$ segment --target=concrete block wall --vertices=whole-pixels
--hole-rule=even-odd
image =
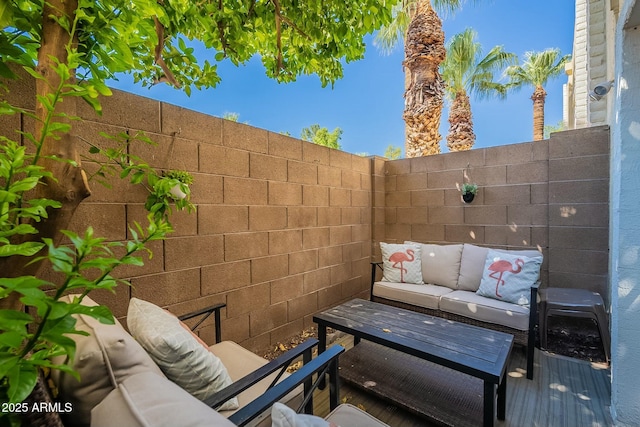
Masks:
[[[153,258],[141,253],[146,264],[142,267],[126,267],[116,271],[114,276],[130,280],[132,287],[119,286],[115,294],[94,292],[93,299],[109,306],[117,317],[124,323],[129,299],[135,297],[151,301],[179,315],[220,301],[228,304],[222,312],[222,338],[235,341],[255,351],[263,350],[311,325],[312,314],[357,296],[368,297],[371,239],[371,159],[349,154],[250,126],[209,116],[175,106],[126,93],[116,91],[113,96],[102,100],[104,113],[100,118],[89,108],[79,103],[77,112],[85,121],[75,123],[72,133],[79,138],[84,167],[90,175],[99,168],[89,152],[90,143],[103,147],[114,147],[114,141],[99,136],[99,132],[134,135],[140,131],[157,143],[156,147],[134,140],[130,145],[129,152],[143,158],[158,170],[183,169],[193,173],[192,201],[197,207],[195,214],[177,213],[170,219],[176,230],[165,241],[152,243]],[[108,189],[92,181],[93,194],[78,207],[69,228],[80,231],[89,226],[109,241],[123,241],[128,237],[127,224],[136,221],[146,224],[144,205],[146,190],[115,178],[109,180],[114,188]],[[11,95],[19,106],[32,109],[33,87],[28,81],[14,82]],[[2,116],[0,134],[16,137],[14,130],[28,127],[27,117]],[[208,320],[198,332],[206,342],[214,342],[213,320]],[[45,271],[43,275],[57,281],[55,274]]]
[[[384,164],[385,198],[373,196],[375,217],[373,251],[376,260],[380,257],[379,241],[402,242],[406,240],[435,243],[470,243],[498,248],[521,249],[535,248],[541,251],[545,258],[542,269],[543,286],[578,287],[597,291],[607,299],[608,211],[609,127],[601,127],[555,133],[547,140],[443,154],[436,156],[389,161]],[[476,182],[480,190],[471,204],[463,204],[458,188],[465,181]],[[385,228],[377,226],[379,222],[384,222]]]

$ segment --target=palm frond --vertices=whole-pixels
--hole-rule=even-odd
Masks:
[[[403,41],[410,22],[410,15],[407,9],[400,4],[397,4],[394,8],[394,18],[390,24],[381,28],[376,34],[373,43],[383,54],[390,54],[398,44]]]
[[[458,91],[463,89],[467,93],[482,99],[495,94],[502,99],[507,90],[497,80],[496,75],[500,73],[504,67],[512,63],[516,62],[517,58],[515,54],[505,52],[503,46],[497,46],[491,49],[487,55],[483,56],[481,44],[476,41],[477,34],[471,27],[453,36],[447,45],[447,57],[442,65],[442,75],[448,86],[447,95],[452,98]]]

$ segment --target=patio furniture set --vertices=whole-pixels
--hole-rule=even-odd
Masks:
[[[311,423],[302,425],[382,426],[386,425],[354,406],[339,403],[339,377],[408,410],[442,424],[461,426],[493,426],[495,419],[506,419],[507,365],[514,342],[527,347],[527,378],[532,379],[539,278],[542,257],[537,251],[496,251],[473,245],[430,245],[408,242],[402,245],[382,245],[383,263],[372,263],[371,301],[355,299],[317,314],[312,319],[318,324],[318,340],[310,339],[270,362],[232,342],[220,340],[220,304],[178,318],[153,304],[132,298],[127,319],[130,336],[120,324],[105,325],[80,314],[77,327],[89,335],[73,337],[78,345],[74,367],[81,375],[81,381],[59,371],[52,374],[62,400],[73,404],[73,412],[64,425],[91,426],[231,425],[292,426],[299,422]],[[574,303],[574,296],[548,288],[542,292],[541,341],[546,344],[546,317],[552,315],[590,316],[599,323],[604,342],[606,333],[606,315],[597,294]],[[182,322],[200,317],[194,328],[211,315],[215,317],[216,343],[209,347]],[[328,379],[330,412],[325,421],[313,415],[313,391],[325,387]],[[354,347],[348,351],[337,344],[327,348],[327,327],[353,335]],[[302,367],[290,374],[285,371],[294,361],[302,359]],[[524,284],[511,281],[523,271]],[[384,270],[382,280],[376,280],[376,269]],[[317,345],[319,354],[313,359],[312,351]]]

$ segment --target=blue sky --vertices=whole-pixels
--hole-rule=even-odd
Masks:
[[[301,76],[296,83],[280,84],[267,78],[258,57],[238,68],[227,62],[218,65],[222,81],[216,88],[199,91],[194,89],[190,98],[182,92],[163,85],[146,88],[133,84],[128,76],[122,76],[118,82],[112,82],[112,87],[220,117],[226,112],[238,112],[240,121],[261,128],[276,132],[288,132],[298,138],[303,127],[316,123],[331,130],[339,126],[343,131],[341,142],[344,151],[382,155],[389,144],[402,147],[404,157],[404,123],[401,116],[403,111],[404,74],[402,68],[403,46],[399,46],[390,54],[386,55],[373,45],[373,38],[368,36],[365,59],[344,65],[344,78],[323,89],[317,76]],[[571,0],[479,0],[476,5],[467,4],[453,15],[442,16],[446,40],[468,27],[474,28],[485,53],[498,44],[522,58],[525,51],[538,51],[553,47],[560,48],[563,54],[572,54],[575,1]],[[526,87],[502,100],[471,100],[476,137],[476,148],[530,141],[532,137],[532,88]],[[545,109],[545,124],[555,124],[562,120],[562,85],[567,81],[564,75],[549,82],[546,87],[548,93]],[[446,152],[446,135],[448,131],[448,109],[445,105],[441,126],[441,149]]]

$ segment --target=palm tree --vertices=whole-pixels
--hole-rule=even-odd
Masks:
[[[449,42],[447,46],[447,56],[441,67],[443,79],[447,85],[446,93],[452,101],[449,113],[449,120],[450,126],[447,138],[447,145],[451,151],[461,151],[471,149],[475,141],[469,95],[474,95],[480,99],[492,96],[506,97],[507,86],[495,81],[495,74],[500,73],[508,65],[515,63],[518,59],[515,54],[505,52],[502,46],[495,46],[487,55],[483,57],[480,43],[475,41],[477,33],[469,28],[463,32],[455,35]]]
[[[530,85],[535,88],[531,98],[533,102],[533,138],[535,141],[543,139],[544,131],[544,105],[546,97],[546,92],[544,86],[550,78],[559,76],[564,70],[565,63],[570,59],[570,55],[561,56],[559,48],[550,48],[540,52],[525,52],[526,61],[521,65],[514,65],[507,68],[505,73],[510,79],[509,86],[518,89],[525,85]]]
[[[405,37],[405,58],[403,62],[406,71],[405,86],[405,109],[403,115],[406,125],[406,144],[405,151],[406,157],[412,157],[436,154],[440,153],[440,140],[439,127],[443,104],[444,84],[439,72],[439,67],[446,55],[442,22],[431,5],[441,11],[452,12],[459,8],[465,0],[404,0],[395,10],[393,23],[382,29],[376,37],[376,44],[384,49],[389,50]]]

